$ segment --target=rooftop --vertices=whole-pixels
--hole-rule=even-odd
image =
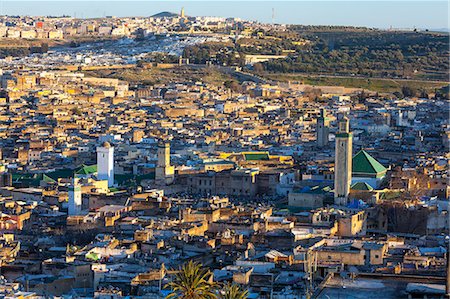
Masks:
[[[387,170],[383,165],[365,151],[361,150],[353,157],[352,166],[352,170],[353,174],[372,175],[381,176],[379,175],[384,175]]]

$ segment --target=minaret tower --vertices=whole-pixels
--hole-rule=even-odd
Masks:
[[[352,134],[349,127],[349,119],[345,116],[338,122],[338,131],[336,135],[335,158],[334,187],[335,205],[346,205],[348,202],[348,197],[350,190],[352,175]]]
[[[317,120],[316,136],[317,144],[318,147],[324,147],[328,145],[329,131],[329,124],[328,120],[326,116],[326,110],[322,107],[320,110],[320,116]]]
[[[170,145],[167,141],[158,143],[157,156],[158,160],[155,175],[155,180],[158,185],[167,185],[172,183],[174,179],[174,167],[170,165]]]
[[[109,142],[104,142],[101,147],[97,147],[97,175],[98,179],[103,180],[108,180],[108,187],[114,186],[114,149]]]
[[[71,216],[80,215],[81,211],[82,203],[82,198],[81,187],[79,183],[79,179],[74,177],[72,182],[69,188],[68,197],[69,195],[68,206],[68,215]]]

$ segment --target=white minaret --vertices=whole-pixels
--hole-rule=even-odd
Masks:
[[[320,110],[320,116],[317,120],[316,136],[317,144],[318,147],[324,147],[328,145],[329,131],[328,120],[326,117],[326,111],[323,107]]]
[[[336,135],[335,158],[334,187],[335,204],[340,205],[346,205],[348,201],[348,197],[350,190],[352,175],[352,134],[349,127],[349,119],[345,116],[338,122],[339,128]]]
[[[158,160],[155,175],[155,180],[157,184],[171,184],[174,179],[174,167],[170,165],[170,144],[161,142],[162,143],[158,143],[157,156]]]
[[[69,189],[68,196],[69,194],[68,210],[68,214],[69,216],[80,215],[81,211],[82,202],[82,198],[81,187],[79,183],[79,179],[74,177]]]
[[[98,179],[103,180],[108,180],[108,187],[114,186],[114,149],[109,142],[104,142],[101,147],[97,147],[97,175]]]

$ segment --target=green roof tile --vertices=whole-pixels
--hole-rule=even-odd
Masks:
[[[81,167],[76,169],[75,173],[78,174],[84,175],[93,174],[97,172],[97,165],[87,165],[83,164]]]
[[[266,160],[269,160],[269,154],[266,152],[262,153],[245,153],[244,156],[246,161]]]
[[[357,182],[351,186],[351,189],[354,190],[368,191],[372,191],[374,189],[370,185],[365,182]]]
[[[49,183],[54,183],[57,181],[55,180],[49,176],[45,174],[41,174],[43,175],[39,178],[43,181]]]
[[[360,150],[353,158],[352,166],[352,170],[353,174],[364,174],[375,175],[379,176],[384,174],[387,170],[386,168],[375,159],[366,152],[364,150]]]

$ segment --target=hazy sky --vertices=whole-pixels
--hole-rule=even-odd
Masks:
[[[272,22],[272,7],[275,12],[275,22],[280,23],[315,25],[348,25],[387,28],[391,26],[397,28],[421,28],[436,29],[449,28],[448,1],[409,1],[405,0],[391,1],[369,1],[365,0],[345,1],[228,1],[211,0],[207,1],[112,1],[92,1],[74,0],[44,1],[0,0],[0,13],[10,15],[69,15],[79,17],[100,17],[109,15],[118,16],[149,16],[162,11],[179,12],[183,6],[187,15],[198,16],[212,16],[237,17],[264,22]]]

